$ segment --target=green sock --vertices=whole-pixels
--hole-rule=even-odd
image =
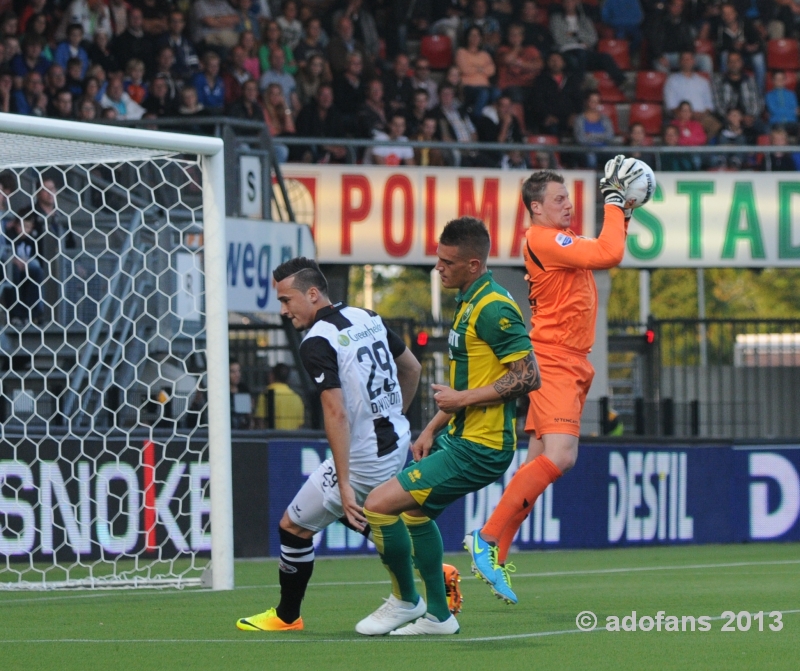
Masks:
[[[400,517],[371,512],[365,509],[364,513],[372,529],[374,542],[383,563],[390,575],[392,583],[392,592],[395,597],[403,601],[416,605],[420,598],[415,586],[411,555],[412,549],[408,529]]]
[[[443,558],[443,545],[440,532],[434,521],[426,517],[414,517],[404,514],[401,516],[407,527],[413,548],[413,560],[425,586],[427,612],[442,622],[446,620],[451,616],[447,600],[442,568]]]

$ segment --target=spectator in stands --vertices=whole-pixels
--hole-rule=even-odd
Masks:
[[[466,36],[472,27],[479,27],[482,38],[482,47],[492,55],[500,45],[502,40],[501,28],[498,20],[489,14],[487,0],[473,0],[472,2],[470,15],[462,21],[461,32]]]
[[[797,134],[798,110],[798,100],[796,94],[786,88],[786,72],[778,70],[773,73],[773,88],[765,95],[765,105],[767,116],[767,120],[770,126],[778,125],[785,126],[793,134]]]
[[[70,58],[67,63],[66,74],[65,78],[66,86],[72,93],[76,97],[82,94],[83,88],[83,80],[81,76],[81,73],[83,69],[83,62],[78,58]]]
[[[132,7],[128,12],[127,27],[123,33],[115,37],[111,45],[111,50],[120,64],[127,64],[130,59],[135,58],[141,60],[146,66],[148,71],[152,71],[153,60],[154,40],[144,32],[142,11],[136,7]]]
[[[127,28],[127,21],[129,6],[127,0],[107,0],[108,7],[111,21],[111,30],[110,35],[114,37],[118,36],[124,33]]]
[[[73,120],[75,117],[73,107],[73,97],[72,93],[69,89],[65,88],[56,94],[56,96],[50,100],[50,104],[48,110],[48,117],[61,120]]]
[[[241,97],[242,89],[243,84],[252,78],[250,73],[244,66],[246,56],[246,52],[242,47],[237,45],[232,48],[229,53],[229,62],[222,77],[225,93],[225,105],[228,106]]]
[[[142,26],[146,34],[152,37],[157,37],[166,31],[168,27],[168,12],[170,5],[168,2],[163,2],[160,0],[140,0],[137,4],[142,13]]]
[[[438,85],[431,75],[430,61],[424,57],[418,57],[414,62],[414,71],[411,82],[414,90],[423,89],[428,93],[428,110],[433,109],[438,103]]]
[[[44,44],[42,52],[42,56],[47,60],[52,61],[54,57],[54,51],[49,45],[48,40],[51,33],[50,26],[50,14],[38,13],[31,16],[23,33],[40,36]]]
[[[44,91],[48,98],[54,98],[57,93],[66,86],[66,74],[64,68],[61,66],[53,63],[48,69],[44,79]]]
[[[366,99],[366,85],[362,77],[363,69],[363,55],[357,50],[347,55],[347,67],[344,72],[334,77],[333,87],[337,110],[341,113],[345,131],[356,135],[358,131],[357,116]]]
[[[373,139],[395,142],[395,145],[381,145],[373,147],[365,153],[364,162],[368,164],[370,156],[372,163],[383,165],[414,165],[414,151],[408,144],[408,139],[405,135],[406,124],[405,118],[401,112],[397,111],[390,115],[390,120],[388,124],[388,134],[376,130]]]
[[[694,54],[695,33],[690,21],[684,16],[685,0],[670,0],[665,8],[654,15],[649,25],[648,38],[653,68],[661,72],[667,73],[680,67],[680,61],[684,53],[693,53],[693,67],[695,62],[700,70],[710,76],[713,72],[713,59],[707,54]]]
[[[556,13],[550,19],[550,28],[556,48],[562,53],[569,70],[582,79],[586,71],[596,71],[601,70],[607,72],[617,86],[621,86],[626,78],[610,55],[596,51],[598,37],[592,21],[586,15],[579,0],[563,0],[563,13]]]
[[[432,112],[439,120],[439,129],[441,138],[445,141],[466,143],[478,141],[476,129],[470,117],[456,98],[455,89],[450,83],[445,82],[440,86],[439,93],[440,104]],[[472,150],[464,151],[453,151],[453,158],[455,165],[473,167],[479,164],[478,153]]]
[[[91,42],[99,29],[110,35],[113,33],[109,10],[103,0],[74,0],[63,14],[61,23],[54,37],[59,41],[65,39],[68,26],[75,23],[80,23],[83,27],[85,39]]]
[[[432,7],[432,21],[430,32],[434,34],[439,34],[446,35],[451,41],[453,45],[457,44],[457,40],[460,30],[462,22],[467,15],[467,10],[469,6],[469,0],[443,0]]]
[[[538,20],[538,13],[545,10],[538,8],[535,0],[524,0],[521,7],[520,14],[520,23],[523,27],[524,31],[523,45],[528,46],[533,46],[541,53],[543,58],[547,57],[554,47],[552,35],[546,25],[542,25]]]
[[[229,116],[246,120],[263,122],[265,118],[264,110],[261,105],[259,99],[259,91],[257,82],[251,79],[242,84],[240,97],[229,106],[226,113]]]
[[[608,146],[613,140],[615,136],[613,124],[610,118],[601,111],[600,107],[601,103],[600,94],[596,91],[589,91],[585,94],[583,112],[574,120],[573,132],[576,144],[587,147],[599,147]],[[604,164],[606,159],[605,155],[592,152],[585,152],[582,167],[594,169]]]
[[[415,164],[421,166],[444,166],[453,164],[452,156],[451,152],[435,147],[414,148]],[[425,117],[416,136],[411,136],[415,140],[427,142],[440,141],[438,120],[433,114],[429,113]]]
[[[508,96],[502,95],[495,103],[485,106],[480,117],[476,121],[475,125],[478,138],[481,142],[500,143],[521,143],[523,139],[522,132],[519,122],[512,112],[512,99]],[[517,161],[510,161],[508,152],[488,152],[483,152],[483,158],[486,165],[493,167],[500,167]]]
[[[694,171],[695,167],[691,157],[687,152],[665,152],[660,155],[660,170],[670,172]],[[678,147],[680,139],[680,131],[674,124],[670,124],[665,127],[662,137],[662,144],[666,147]]]
[[[347,69],[347,58],[350,53],[357,52],[361,53],[365,74],[372,73],[372,60],[362,43],[355,38],[353,24],[350,18],[343,16],[335,23],[336,30],[328,46],[328,60],[334,77]]]
[[[743,124],[743,113],[737,108],[732,108],[727,112],[725,125],[714,140],[713,144],[724,146],[726,145],[741,146],[748,144],[747,138]],[[738,170],[745,169],[747,165],[747,155],[743,153],[732,153],[712,157],[712,166],[719,168],[726,167],[732,170]],[[690,160],[687,155],[686,160]]]
[[[116,118],[127,120],[136,120],[141,119],[144,113],[144,109],[137,103],[124,91],[123,78],[121,73],[114,73],[109,76],[107,89],[100,102],[102,109],[113,108],[116,112]]]
[[[6,220],[5,234],[11,253],[9,261],[9,277],[16,289],[10,307],[11,326],[22,329],[27,323],[41,324],[44,311],[41,301],[41,286],[44,281],[44,259],[40,256],[34,233],[39,222],[35,210],[25,209],[17,216],[12,216]]]
[[[12,111],[17,114],[35,116],[45,116],[47,107],[48,99],[44,92],[44,87],[41,75],[35,71],[31,71],[24,77],[22,89],[14,91],[12,101]]]
[[[102,97],[102,93],[100,89],[100,84],[96,77],[88,76],[84,81],[84,92],[83,97],[88,98],[95,103],[97,115],[99,117],[101,109],[99,105],[99,101]]]
[[[695,120],[693,111],[690,101],[683,100],[679,105],[672,124],[678,128],[680,133],[679,146],[704,146],[707,142],[707,135],[701,123]]]
[[[161,77],[167,82],[170,96],[173,100],[177,99],[179,88],[183,87],[183,81],[177,78],[176,69],[176,61],[174,51],[170,46],[164,45],[159,48],[154,68],[155,72],[155,77]]]
[[[146,114],[156,117],[165,117],[174,116],[177,111],[177,105],[175,97],[172,92],[169,81],[163,75],[156,75],[151,82],[148,94],[143,104]]]
[[[41,54],[42,52],[43,42],[40,37],[32,35],[26,35],[22,44],[22,53],[13,57],[10,64],[13,75],[15,79],[15,88],[21,87],[24,77],[30,72],[36,72],[44,77],[50,64]]]
[[[294,55],[299,68],[314,54],[318,54],[324,57],[327,45],[321,21],[318,17],[313,16],[306,21],[303,35],[301,40],[294,49]]]
[[[341,117],[338,111],[334,106],[334,95],[332,85],[323,82],[319,87],[314,101],[303,107],[298,116],[296,124],[297,134],[302,137],[321,138],[343,138],[344,129]],[[304,162],[319,163],[344,163],[348,158],[348,151],[344,146],[321,144],[297,149],[298,158]]]
[[[296,78],[298,100],[300,105],[304,106],[314,99],[320,84],[328,80],[325,61],[322,55],[318,53],[312,53],[308,59],[301,67]]]
[[[10,71],[6,69],[0,69],[0,112],[8,113],[12,112],[13,84],[13,77]]]
[[[21,48],[18,38],[14,36],[7,36],[2,39],[2,45],[0,48],[0,65],[5,65],[10,67],[11,62],[15,56],[21,53]]]
[[[18,27],[16,32],[23,33],[27,32],[28,28],[28,22],[35,16],[43,15],[46,10],[47,0],[29,0],[21,10],[18,17]]]
[[[208,112],[198,98],[197,89],[192,86],[187,85],[182,88],[180,92],[180,104],[177,110],[177,116],[186,119],[196,119],[199,123],[188,124],[177,128],[179,131],[192,134],[207,134],[209,130],[207,126],[199,122],[203,117],[208,117]]]
[[[640,47],[642,40],[642,24],[645,17],[639,0],[605,0],[602,5],[601,14],[602,22],[613,29],[615,38],[629,41],[631,57],[634,61],[638,60]]]
[[[203,71],[195,75],[191,82],[197,93],[198,103],[202,105],[207,114],[216,114],[221,112],[225,103],[225,89],[222,79],[219,74],[221,58],[216,52],[210,50],[205,52],[202,59]]]
[[[238,35],[237,45],[243,31],[248,31],[253,33],[256,40],[260,40],[261,36],[261,28],[259,19],[251,12],[253,3],[252,0],[229,0],[229,3],[237,13],[239,17],[239,23],[236,27],[236,31]]]
[[[92,64],[89,69],[87,79],[94,78],[99,86],[95,97],[98,102],[99,103],[107,88],[108,83],[106,73],[100,65]]]
[[[759,170],[765,170],[787,172],[800,170],[800,153],[794,152],[790,153],[784,152],[778,152],[770,151],[768,161],[765,155],[761,155],[758,167]],[[777,125],[772,128],[770,132],[770,145],[774,147],[782,147],[789,146],[790,143],[787,131],[783,126]]]
[[[637,122],[630,126],[626,143],[626,147],[639,148],[647,146],[651,144],[651,139],[647,136],[645,128],[643,124]],[[635,150],[631,149],[626,151],[624,155],[644,161],[648,165],[655,168],[656,164],[655,154],[651,152],[644,152],[637,149]]]
[[[145,63],[139,59],[134,58],[128,61],[126,68],[126,75],[123,81],[124,88],[126,92],[134,101],[141,105],[144,101],[148,94],[148,86],[144,78],[145,72]]]
[[[121,63],[117,61],[116,54],[110,49],[110,38],[109,33],[102,31],[97,31],[94,36],[94,40],[88,49],[88,56],[90,63],[101,66],[106,73],[113,72],[121,69]]]
[[[81,24],[75,23],[67,27],[67,39],[60,43],[56,49],[53,61],[65,69],[69,58],[79,58],[83,64],[81,78],[82,79],[88,69],[89,63],[89,57],[86,51],[82,46],[83,38],[83,28]]]
[[[721,118],[726,118],[729,111],[735,108],[740,110],[743,115],[743,125],[753,142],[756,136],[762,132],[763,128],[760,117],[763,106],[763,100],[756,83],[752,77],[743,71],[744,64],[742,57],[737,51],[728,53],[727,72],[715,74],[713,85],[713,92],[715,108],[715,113]]]
[[[169,13],[168,32],[161,36],[158,43],[160,47],[167,46],[171,47],[175,57],[174,76],[184,80],[196,73],[199,68],[199,60],[193,44],[184,34],[186,21],[182,12],[174,10]]]
[[[35,210],[42,223],[42,233],[53,237],[59,242],[59,246],[66,248],[75,248],[76,244],[67,219],[57,208],[57,189],[55,181],[51,178],[46,177],[39,182],[35,198]]]
[[[283,44],[280,26],[274,21],[269,21],[265,30],[265,40],[258,52],[259,56],[262,74],[266,72],[270,69],[271,57],[272,53],[278,51],[282,51],[284,55],[284,63],[282,67],[283,71],[288,74],[293,75],[297,72],[297,65],[291,48],[287,45]]]
[[[0,12],[0,37],[13,36],[19,34],[20,30],[18,17],[13,10]]]
[[[300,106],[296,91],[296,83],[294,77],[285,70],[285,53],[280,49],[273,49],[270,53],[270,67],[262,76],[259,84],[262,91],[266,89],[271,83],[278,83],[281,87],[285,98],[292,110],[299,110]]]
[[[394,59],[392,69],[387,72],[383,78],[384,96],[390,113],[399,112],[405,115],[410,105],[413,91],[413,85],[409,73],[409,57],[403,53],[398,53]]]
[[[721,6],[720,14],[721,22],[718,28],[716,46],[720,59],[722,72],[726,71],[729,54],[736,52],[740,54],[746,66],[754,71],[759,93],[765,91],[766,72],[765,44],[753,20],[747,18],[741,19],[736,8],[732,3],[726,3]]]
[[[263,93],[262,100],[264,119],[270,134],[273,138],[295,135],[296,129],[291,107],[286,101],[280,84],[274,83],[269,85]],[[285,163],[289,155],[289,149],[287,145],[273,141],[273,150],[279,163]]]
[[[374,138],[376,132],[381,132],[386,133],[388,130],[388,121],[384,96],[382,80],[376,78],[367,82],[366,94],[366,98],[359,111],[358,116],[358,133],[360,137],[367,138]]]
[[[671,74],[667,77],[663,92],[664,106],[668,114],[674,117],[677,113],[679,105],[684,101],[688,101],[691,105],[694,120],[702,124],[707,136],[715,136],[721,128],[721,123],[714,114],[715,107],[711,85],[707,79],[694,71],[695,55],[689,51],[681,53],[679,62],[680,68],[679,72]]]
[[[480,26],[473,25],[466,31],[464,40],[465,46],[458,49],[456,53],[455,62],[461,72],[464,89],[464,101],[470,114],[476,119],[480,116],[484,106],[492,102],[496,97],[495,92],[490,80],[494,75],[496,70],[494,62],[489,54],[482,46],[483,36]]]
[[[219,47],[225,49],[234,46],[238,40],[237,29],[241,21],[240,16],[226,0],[198,0],[193,4],[191,17],[193,22],[192,37],[194,43],[207,47]]]
[[[463,83],[461,69],[456,65],[451,65],[445,73],[444,82],[451,84],[453,86],[456,98],[459,104],[463,105],[465,100]]]
[[[294,430],[300,428],[305,420],[305,408],[302,398],[292,390],[288,383],[290,376],[290,369],[286,364],[280,363],[272,367],[270,371],[270,382],[266,387],[263,394],[258,395],[254,416],[256,429]]]
[[[536,46],[523,46],[524,34],[524,27],[520,24],[511,24],[508,29],[508,44],[499,48],[496,55],[498,78],[497,84],[502,93],[510,97],[513,102],[525,105],[529,104],[531,86],[536,77],[541,73],[543,66],[542,56]]]
[[[83,97],[76,103],[76,117],[78,121],[89,122],[93,122],[97,120],[100,115],[98,112],[99,105],[96,101],[89,97]]]
[[[344,0],[338,4],[345,6],[333,13],[333,25],[337,25],[340,17],[347,17],[352,23],[354,36],[364,47],[364,54],[368,60],[364,61],[371,71],[372,65],[379,59],[380,45],[380,39],[375,18],[364,0]]]
[[[526,111],[526,121],[528,128],[538,133],[560,136],[566,133],[571,126],[573,117],[580,111],[582,104],[582,78],[570,73],[565,73],[565,60],[559,52],[552,52],[547,59],[547,68],[533,82],[531,92],[531,106]]]
[[[277,17],[276,21],[280,27],[283,35],[284,42],[294,51],[301,39],[303,32],[303,27],[301,23],[298,19],[298,7],[295,0],[284,0],[281,10],[281,14]]]
[[[428,114],[428,92],[424,89],[417,89],[414,92],[410,108],[406,115],[406,132],[409,138],[413,138],[419,134],[421,125]]]
[[[231,429],[238,430],[251,429],[253,425],[252,409],[252,399],[249,388],[242,380],[241,364],[236,359],[231,358],[229,364],[230,403],[231,413]]]

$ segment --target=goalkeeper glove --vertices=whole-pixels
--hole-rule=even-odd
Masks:
[[[623,209],[626,218],[630,218],[630,208],[625,207],[626,203],[625,194],[630,183],[643,173],[643,169],[634,169],[635,159],[626,157],[618,154],[614,159],[610,159],[605,166],[605,177],[600,180],[600,189],[604,196],[605,203],[615,205]]]

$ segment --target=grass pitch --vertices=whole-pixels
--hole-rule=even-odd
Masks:
[[[610,670],[646,669],[797,670],[800,662],[800,544],[753,544],[724,546],[693,546],[587,551],[534,552],[511,555],[518,571],[512,583],[521,604],[509,607],[492,597],[487,587],[470,575],[467,553],[447,557],[462,571],[464,602],[459,636],[426,639],[385,637],[369,640],[354,633],[355,622],[381,604],[390,587],[378,557],[319,560],[303,607],[306,631],[277,634],[238,632],[235,619],[258,612],[278,603],[276,561],[241,561],[236,566],[237,589],[232,592],[182,591],[85,591],[65,593],[0,593],[0,669],[81,669],[265,670],[286,671],[296,669],[365,671],[391,669],[489,669],[493,670],[573,669]],[[604,629],[607,616],[628,617],[633,611],[653,618],[659,610],[674,616],[711,616],[711,631],[609,632]],[[763,632],[753,620],[748,631],[721,632],[728,619],[719,617],[725,611],[764,611]],[[577,629],[576,616],[587,609],[597,614],[599,628],[584,634]],[[782,611],[782,631],[771,631],[771,611]]]

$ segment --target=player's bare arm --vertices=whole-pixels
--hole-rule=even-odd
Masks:
[[[418,388],[421,372],[421,365],[414,355],[406,348],[395,360],[397,371],[398,380],[401,390],[403,402],[403,413],[407,412],[416,394]]]
[[[431,385],[435,391],[434,397],[440,410],[451,414],[465,407],[481,407],[501,404],[536,390],[542,385],[538,366],[534,353],[531,351],[523,358],[507,364],[507,372],[500,378],[492,384],[473,389],[457,391],[443,385]]]
[[[439,410],[419,435],[417,439],[411,447],[412,455],[414,461],[418,461],[428,455],[436,435],[450,420],[452,414]]]
[[[330,445],[334,462],[343,510],[349,522],[358,530],[362,530],[367,523],[361,508],[357,503],[349,478],[350,438],[350,429],[343,394],[341,388],[325,389],[321,394],[321,399],[326,435]]]

